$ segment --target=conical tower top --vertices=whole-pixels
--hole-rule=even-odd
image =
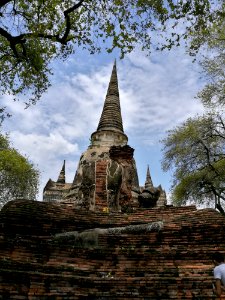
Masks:
[[[92,134],[91,138],[92,142],[92,146],[105,146],[120,145],[122,146],[127,144],[128,139],[125,133],[124,134],[120,103],[117,73],[116,62],[115,60],[113,67],[109,84],[104,104],[102,112],[98,126],[96,131]]]
[[[154,187],[153,186],[153,184],[150,173],[149,164],[147,167],[147,172],[146,176],[145,187],[146,189]]]
[[[117,73],[116,62],[115,60],[113,67],[111,76],[108,88],[104,105],[100,120],[98,126],[97,131],[104,130],[114,130],[118,131],[123,132],[123,126],[121,112],[119,94],[118,82]]]
[[[60,183],[65,184],[65,159],[64,162],[58,178],[57,183]]]

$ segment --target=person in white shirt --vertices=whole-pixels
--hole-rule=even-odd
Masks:
[[[215,265],[215,267],[213,271],[214,275],[215,283],[215,292],[218,298],[216,299],[221,299],[223,291],[225,291],[225,267],[224,258],[223,254],[217,252],[213,254],[213,261]]]

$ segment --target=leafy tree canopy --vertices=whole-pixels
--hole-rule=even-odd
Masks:
[[[202,62],[203,71],[208,82],[202,90],[202,91],[198,93],[198,97],[206,108],[213,109],[216,107],[225,105],[225,40],[222,41],[219,50],[216,46],[217,49],[214,48],[214,53],[210,56],[204,59]]]
[[[0,135],[0,209],[7,201],[14,200],[19,198],[35,200],[38,190],[39,173],[29,161],[26,157],[22,156],[18,151],[11,147],[8,136]]]
[[[223,1],[203,0],[156,0],[100,0],[93,1],[89,0],[67,0],[63,1],[55,0],[0,0],[0,79],[1,83],[0,90],[1,94],[9,94],[17,97],[22,94],[26,95],[28,105],[37,101],[50,85],[49,77],[52,72],[50,64],[56,58],[64,59],[76,51],[77,47],[89,50],[90,53],[99,52],[102,48],[111,53],[116,47],[120,49],[122,57],[134,49],[138,45],[145,50],[151,50],[152,36],[156,34],[160,36],[163,32],[167,32],[163,39],[159,39],[162,43],[158,45],[159,49],[169,48],[179,45],[181,38],[187,39],[193,37],[194,41],[190,50],[195,52],[204,41],[212,25],[224,18],[224,12]],[[176,27],[183,22],[182,31]],[[4,112],[4,108],[0,109],[1,116]]]
[[[167,137],[163,140],[164,148],[164,156],[162,164],[165,171],[172,169],[173,173],[172,197],[174,202],[179,205],[184,204],[189,200],[193,201],[197,203],[215,202],[215,206],[222,211],[221,199],[225,205],[225,129],[224,116],[220,113],[215,113],[211,112],[203,116],[189,119],[181,125],[170,131]]]

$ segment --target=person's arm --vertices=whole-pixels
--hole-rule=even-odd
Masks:
[[[215,286],[215,292],[218,298],[219,297],[220,297],[222,293],[221,282],[221,280],[220,279],[216,279]]]

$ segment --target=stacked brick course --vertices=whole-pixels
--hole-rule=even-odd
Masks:
[[[215,299],[212,287],[212,266],[211,255],[215,250],[224,253],[225,245],[225,226],[224,217],[212,209],[197,210],[194,206],[176,208],[171,206],[146,210],[139,209],[130,214],[104,213],[73,209],[48,203],[25,201],[9,202],[0,213],[1,220],[0,239],[0,299],[27,299],[31,300],[48,299],[142,299]]]
[[[95,180],[96,184],[95,193],[95,204],[99,210],[103,211],[104,209],[104,208],[108,207],[107,198],[107,191],[106,184],[107,186],[106,179],[106,171],[108,163],[108,161],[106,160],[102,160],[100,161],[96,161],[95,169]]]

